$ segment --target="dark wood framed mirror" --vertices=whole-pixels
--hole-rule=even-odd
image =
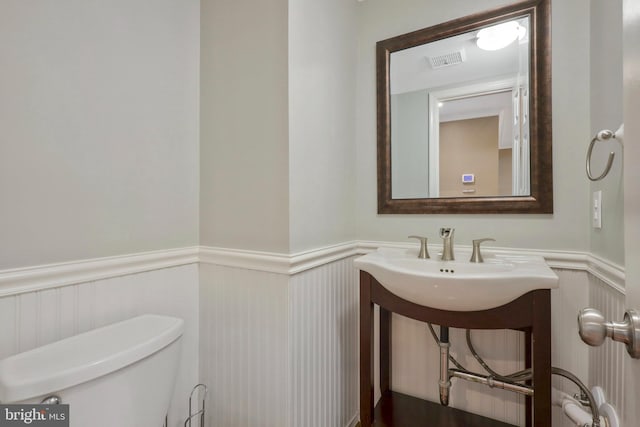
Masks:
[[[550,0],[528,0],[468,16],[377,42],[377,82],[378,214],[502,213],[553,213],[551,79]],[[502,30],[509,30],[506,38]]]

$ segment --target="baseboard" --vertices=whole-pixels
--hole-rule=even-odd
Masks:
[[[351,420],[347,423],[346,427],[360,427],[359,416],[359,414],[355,414]]]

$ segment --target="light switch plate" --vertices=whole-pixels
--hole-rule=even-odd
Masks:
[[[593,228],[598,229],[602,229],[602,191],[600,190],[593,193],[591,208],[592,216],[592,224]]]

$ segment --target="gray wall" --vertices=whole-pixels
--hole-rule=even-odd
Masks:
[[[622,40],[622,0],[591,0],[591,44],[590,56],[591,131],[592,136],[602,129],[616,130],[623,121]],[[600,181],[591,184],[590,191],[602,191],[602,229],[591,229],[591,252],[620,265],[624,265],[624,228],[622,154],[622,145],[613,141],[596,143],[592,158],[592,172],[598,176],[604,169],[610,151],[615,152],[615,160],[611,171],[607,177]],[[585,141],[578,145],[585,151],[589,141]]]
[[[0,5],[0,192],[2,199],[0,214],[0,269],[195,245],[198,241],[198,145],[199,2],[194,0],[114,0],[107,2],[88,2],[84,0],[34,1],[5,0]]]
[[[355,119],[360,107],[355,102],[357,46],[357,29],[356,22],[357,2],[341,0],[298,0],[289,2],[289,133],[290,243],[289,252],[294,253],[355,239],[355,216],[354,212],[355,184]]]
[[[357,156],[357,186],[356,207],[357,235],[359,239],[403,241],[407,235],[419,233],[434,238],[440,226],[456,227],[456,242],[468,244],[475,238],[491,236],[497,239],[495,246],[585,251],[589,248],[588,216],[589,186],[584,174],[583,151],[590,135],[589,120],[589,29],[585,22],[589,22],[589,8],[580,0],[552,1],[553,38],[552,49],[553,101],[554,215],[378,215],[376,211],[376,177],[375,42],[393,36],[508,3],[507,1],[485,0],[479,2],[455,1],[443,3],[435,0],[399,0],[392,2],[381,0],[371,0],[359,4],[360,20],[357,105],[359,110],[356,132]]]
[[[589,52],[590,47],[614,58],[603,63],[618,65],[617,53],[606,46],[616,33],[594,18],[607,11],[604,0],[592,3],[590,12],[580,0],[553,1],[554,215],[376,215],[375,41],[508,2],[487,0],[477,3],[406,0],[354,2],[288,2],[284,0],[225,2],[218,0],[202,1],[200,34],[198,1],[117,0],[104,4],[67,0],[55,3],[6,0],[0,14],[0,136],[0,193],[4,197],[0,218],[0,269],[199,244],[289,253],[357,238],[368,240],[401,240],[415,232],[430,234],[443,224],[457,227],[457,241],[466,243],[480,234],[494,236],[500,246],[591,251],[613,261],[622,263],[619,161],[604,185],[604,229],[590,233],[590,193],[594,188],[584,178],[582,155],[595,128],[618,126],[620,104],[601,95],[617,88],[615,67],[603,67]],[[199,150],[198,96],[201,103],[201,146]],[[589,18],[598,37],[589,37]]]
[[[391,128],[392,152],[391,156],[392,168],[392,197],[396,199],[428,197],[429,193],[429,94],[427,90],[422,90],[391,95]]]
[[[239,1],[203,0],[201,10],[201,83],[200,216],[200,241],[201,245],[278,252],[288,252],[289,199],[288,130],[287,0]]]
[[[202,2],[201,160],[201,245],[289,253],[339,243],[354,239],[353,186],[355,101],[356,5],[342,0],[289,2],[284,0],[226,2],[219,0]]]

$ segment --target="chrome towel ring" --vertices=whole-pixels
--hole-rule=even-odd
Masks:
[[[605,141],[611,139],[616,139],[621,142],[625,125],[623,123],[615,133],[609,130],[602,130],[596,134],[596,136],[592,139],[588,148],[586,159],[586,174],[591,181],[598,181],[604,178],[609,172],[612,166],[615,155],[615,152],[610,152],[605,169],[602,174],[596,177],[592,175],[590,166],[593,147],[597,141]]]

